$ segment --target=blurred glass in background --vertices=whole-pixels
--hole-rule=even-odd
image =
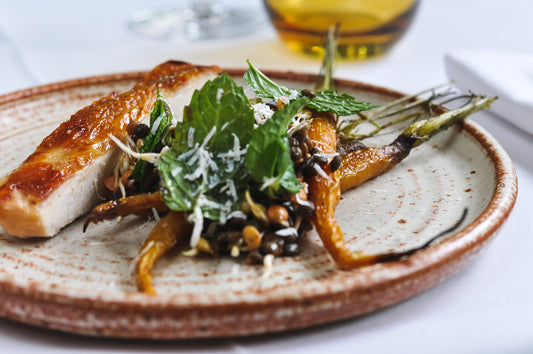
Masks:
[[[155,8],[148,8],[135,12],[129,22],[129,26],[132,31],[145,36],[155,38],[163,38],[182,37],[189,40],[199,40],[222,39],[245,36],[258,31],[267,24],[267,20],[246,6],[236,6],[228,1],[214,0],[191,0],[187,1],[176,1],[174,6]]]

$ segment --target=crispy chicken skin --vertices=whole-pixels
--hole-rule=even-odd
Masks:
[[[180,116],[183,105],[187,104],[195,89],[200,88],[205,82],[219,74],[220,70],[217,66],[198,66],[176,61],[169,61],[156,67],[129,91],[120,94],[114,93],[100,99],[80,110],[43,140],[33,153],[17,168],[0,181],[0,225],[11,235],[21,237],[52,237],[63,227],[91,209],[98,201],[98,192],[102,190],[102,181],[105,176],[110,175],[120,151],[112,142],[109,134],[123,140],[126,136],[126,127],[130,121],[144,121],[149,114],[157,97],[158,87],[175,110],[175,115]]]

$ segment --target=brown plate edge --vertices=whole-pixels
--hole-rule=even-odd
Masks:
[[[36,326],[85,335],[132,338],[185,339],[250,335],[303,328],[344,319],[371,312],[404,300],[433,286],[454,274],[471,262],[497,232],[507,218],[516,201],[517,187],[516,173],[509,157],[492,137],[475,123],[466,122],[461,125],[486,150],[495,170],[496,190],[486,209],[464,229],[440,243],[415,254],[404,261],[387,264],[400,274],[393,279],[370,282],[364,286],[304,299],[282,299],[276,302],[223,305],[202,305],[192,308],[180,308],[175,306],[116,302],[101,303],[92,299],[78,298],[44,292],[10,283],[0,283],[0,291],[3,301],[0,307],[0,316]],[[27,89],[0,96],[0,104],[66,89],[90,85],[140,79],[145,72],[133,72],[97,76],[60,82]],[[347,80],[336,79],[336,84],[343,87],[366,90],[391,97],[402,97],[402,93],[373,85]],[[292,72],[264,71],[269,77],[315,83],[316,75]],[[244,69],[226,69],[230,75],[242,75]]]

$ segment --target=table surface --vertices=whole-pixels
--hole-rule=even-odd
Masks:
[[[533,162],[529,156],[533,150],[533,137],[488,112],[481,112],[474,118],[499,141],[513,159],[519,181],[519,194],[514,210],[499,234],[479,257],[462,272],[415,297],[396,305],[362,317],[300,331],[248,338],[183,342],[128,341],[79,337],[31,327],[0,319],[0,352],[100,353],[111,352],[200,352],[211,351],[236,353],[286,351],[293,353],[338,352],[382,353],[533,353],[533,256],[533,241],[530,236],[533,229]],[[262,68],[317,72],[318,60],[288,51],[279,41],[264,16],[260,1],[231,1],[231,5],[247,6],[257,12],[258,29],[237,38],[209,41],[189,41],[178,35],[163,39],[141,37],[128,29],[128,21],[134,11],[150,7],[168,6],[168,2],[129,0],[79,2],[54,0],[42,1],[0,1],[0,94],[38,85],[86,76],[129,71],[147,70],[159,63],[171,58],[203,64],[216,64],[226,67],[244,67],[247,58]],[[346,61],[338,64],[336,76],[380,85],[410,93],[447,81],[444,65],[444,54],[465,49],[493,50],[533,54],[533,20],[533,3],[529,0],[424,0],[409,32],[389,54],[368,61]]]

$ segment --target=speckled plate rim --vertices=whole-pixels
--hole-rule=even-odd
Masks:
[[[125,301],[103,302],[88,296],[72,297],[0,280],[0,316],[25,323],[78,334],[113,337],[174,339],[239,336],[302,328],[343,319],[367,313],[401,301],[437,284],[465,267],[497,233],[513,208],[517,193],[517,178],[511,159],[495,139],[478,125],[472,122],[464,122],[461,128],[482,146],[494,168],[496,189],[487,207],[477,218],[463,229],[441,242],[413,255],[406,260],[386,264],[394,276],[375,279],[369,278],[365,284],[356,283],[330,293],[311,296],[304,299],[289,296],[266,303],[256,302],[233,304],[200,304],[190,307],[180,307],[170,302],[161,304],[144,294],[125,294]],[[0,104],[12,103],[35,96],[83,86],[135,80],[142,77],[145,72],[131,72],[90,77],[39,86],[0,96]],[[348,80],[335,80],[338,86],[372,92],[394,98],[404,94],[385,88]],[[315,75],[290,72],[270,71],[266,74],[273,78],[313,83],[317,80]],[[242,75],[242,69],[227,69],[230,75]],[[188,319],[194,319],[194,325],[184,326]],[[19,311],[22,307],[29,311]]]

